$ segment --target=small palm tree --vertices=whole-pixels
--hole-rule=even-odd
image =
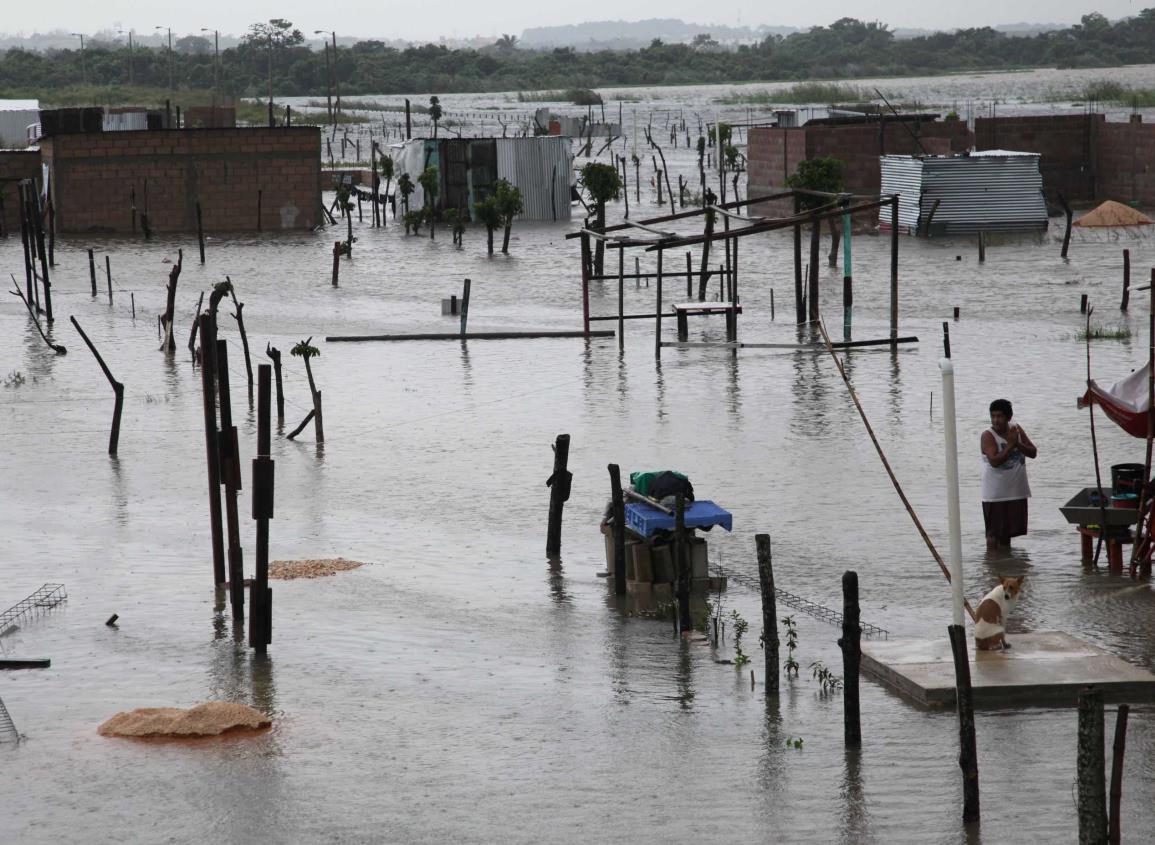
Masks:
[[[487,232],[488,254],[493,255],[494,230],[502,223],[502,215],[494,195],[483,200],[476,202],[474,206],[474,212],[477,220],[486,226]]]
[[[351,192],[347,186],[341,185],[337,190],[337,200],[338,206],[346,218],[348,227],[347,238],[345,245],[345,252],[347,256],[351,257],[352,246],[354,239],[352,232],[352,219],[351,212],[353,208],[353,203],[351,200]]]
[[[435,238],[436,203],[438,192],[438,183],[439,179],[438,168],[433,165],[427,166],[418,178],[418,182],[423,189],[424,197],[424,203],[429,221],[431,239]]]
[[[385,181],[385,196],[389,198],[390,192],[390,185],[395,173],[395,162],[391,155],[383,155],[379,161],[380,175]],[[384,214],[382,221],[384,225]]]
[[[434,135],[435,139],[438,135],[438,125],[443,113],[438,96],[435,95],[430,97],[430,101],[429,114],[433,123]]]
[[[321,354],[318,348],[311,345],[312,336],[294,345],[291,350],[291,356],[303,357],[313,405],[313,409],[295,430],[288,435],[288,439],[292,440],[308,423],[310,419],[314,420],[316,432],[316,439],[318,443],[324,443],[324,436],[321,407],[321,396],[315,385],[310,362],[311,358]]]
[[[508,255],[511,229],[514,218],[523,212],[524,204],[521,191],[505,179],[499,179],[495,184],[494,198],[504,230],[502,252]]]

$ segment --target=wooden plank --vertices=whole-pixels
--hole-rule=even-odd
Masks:
[[[671,341],[661,344],[665,347],[733,349],[745,348],[754,349],[785,349],[805,351],[825,351],[825,344],[760,343],[738,342],[678,341]],[[830,344],[836,349],[857,348],[879,346],[889,346],[895,344],[917,343],[919,338],[912,336],[894,339],[889,338],[835,343]]]
[[[724,203],[717,206],[724,209],[731,209],[794,196],[797,191],[791,190]],[[662,216],[649,218],[639,221],[644,224],[655,224],[702,216],[706,213],[704,208],[696,208],[689,210]],[[629,228],[631,224],[626,223],[605,227],[606,232],[617,231]],[[564,237],[568,240],[580,237],[581,231],[569,233]]]
[[[756,222],[764,222],[767,218],[763,216],[748,216],[735,213],[728,211],[721,207],[713,204],[709,208],[719,214],[736,221],[751,223]]]
[[[0,658],[0,670],[12,670],[38,668],[48,668],[52,661],[48,658]]]
[[[724,314],[729,312],[742,313],[742,306],[728,303],[712,303],[691,302],[687,303],[675,304],[671,307],[676,311],[680,311],[685,312],[689,315],[698,314]]]
[[[326,342],[406,341],[451,340],[493,340],[555,338],[580,338],[588,336],[584,331],[519,331],[477,332],[465,334],[455,333],[428,333],[401,335],[377,335],[329,336],[325,338]],[[589,331],[588,337],[612,337],[616,333],[611,330]]]
[[[633,228],[636,228],[657,235],[663,239],[669,239],[677,237],[677,233],[660,230],[656,228],[640,222],[631,221],[629,225]]]

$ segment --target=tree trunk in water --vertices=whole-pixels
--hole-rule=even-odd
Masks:
[[[488,254],[492,255],[494,250],[493,244],[494,240],[494,229],[491,227],[487,227],[487,236]]]
[[[504,232],[502,250],[503,254],[508,254],[511,231],[511,224],[506,224],[504,228]]]
[[[598,238],[595,249],[595,257],[594,261],[595,269],[595,275],[603,275],[604,259],[604,241]],[[600,233],[604,230],[605,224],[605,201],[599,201],[596,206],[595,228]]]

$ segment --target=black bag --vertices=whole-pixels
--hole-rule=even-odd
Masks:
[[[694,502],[694,490],[690,481],[670,471],[664,471],[651,482],[649,494],[651,498],[660,501],[669,496],[676,496],[680,491],[686,502]]]

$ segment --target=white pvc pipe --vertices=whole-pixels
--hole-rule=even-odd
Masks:
[[[953,613],[953,624],[964,625],[964,608],[960,505],[957,432],[955,410],[954,369],[952,360],[945,358],[940,361],[943,387],[943,407],[948,513],[950,536],[950,565]]]

